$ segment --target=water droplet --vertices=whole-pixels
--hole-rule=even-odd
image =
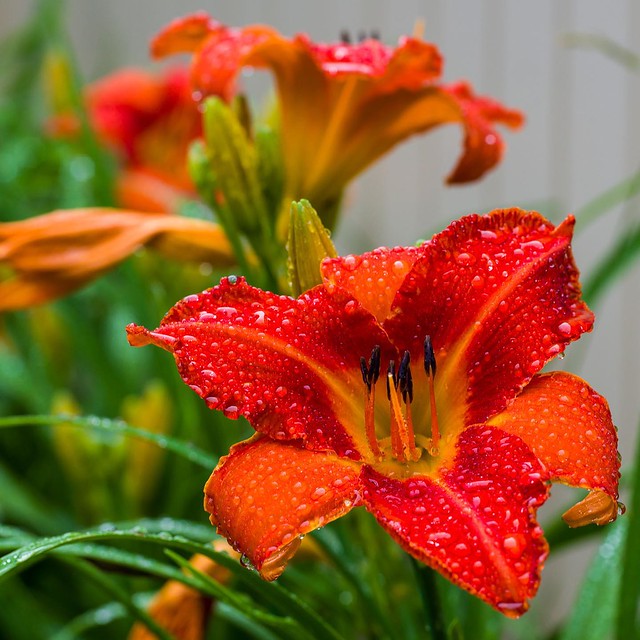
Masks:
[[[236,285],[238,281],[238,277],[234,275],[231,275],[227,277],[227,281],[229,285]]]
[[[286,387],[282,386],[278,386],[280,387],[277,387],[275,392],[277,396],[281,398],[287,395],[288,391]]]
[[[237,419],[239,414],[239,410],[237,406],[233,405],[228,405],[223,411],[224,415],[228,418],[233,419]]]
[[[322,497],[326,494],[326,489],[322,487],[318,487],[313,493],[311,497],[316,500],[320,499]]]
[[[567,336],[571,334],[572,330],[571,325],[567,322],[563,322],[558,325],[557,329],[560,334]]]

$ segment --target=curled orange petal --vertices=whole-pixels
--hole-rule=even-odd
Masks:
[[[575,528],[584,526],[590,524],[596,524],[600,526],[613,522],[618,516],[620,507],[619,503],[608,494],[601,490],[597,489],[589,492],[585,498],[569,509],[561,516],[569,527]]]
[[[228,456],[223,458],[205,486],[205,508],[210,514],[211,521],[222,535],[255,566],[265,580],[274,580],[283,572],[287,563],[299,548],[302,536],[347,513],[359,500],[359,469],[357,464],[340,458],[328,452],[313,452],[291,444],[279,443],[263,437],[257,437],[233,446]]]

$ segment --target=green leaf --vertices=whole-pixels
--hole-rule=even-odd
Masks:
[[[580,230],[584,229],[587,225],[599,218],[603,214],[613,209],[613,207],[632,198],[640,192],[640,170],[628,178],[595,197],[585,205],[577,210],[575,214],[576,218],[580,225]]]
[[[62,424],[70,426],[106,432],[149,441],[164,449],[171,451],[210,471],[217,465],[217,459],[191,444],[169,436],[156,434],[141,428],[129,425],[123,421],[91,416],[45,415],[34,415],[30,416],[13,416],[0,418],[0,428],[7,427],[37,425],[58,425]]]
[[[590,49],[596,50],[632,71],[640,71],[640,56],[633,51],[624,47],[610,38],[601,34],[579,33],[568,33],[563,38],[563,44],[570,47]]]
[[[640,253],[640,223],[634,226],[625,228],[614,244],[596,266],[588,278],[583,290],[584,297],[588,304],[594,305],[601,296],[607,291],[609,284],[617,278],[632,265]]]
[[[340,638],[336,631],[296,595],[273,583],[267,583],[260,579],[257,574],[246,570],[236,561],[225,554],[214,551],[210,546],[196,543],[179,536],[174,536],[168,533],[153,534],[140,529],[118,530],[112,525],[103,525],[108,528],[100,528],[83,532],[72,532],[57,536],[40,539],[8,554],[0,560],[0,582],[16,575],[36,562],[63,546],[104,540],[113,541],[135,541],[183,551],[191,554],[198,553],[206,555],[231,571],[233,575],[247,585],[253,593],[258,594],[268,604],[290,616],[299,622],[317,638]]]
[[[622,550],[624,546],[626,532],[629,522],[625,517],[608,527],[608,532],[588,570],[569,618],[559,640],[601,640],[609,636],[615,622],[622,563]]]
[[[640,439],[638,437],[635,458],[635,470],[633,480],[633,490],[629,506],[628,513],[625,518],[627,527],[626,537],[622,551],[622,572],[616,624],[616,640],[628,640],[640,638],[640,546],[639,542],[640,538]]]

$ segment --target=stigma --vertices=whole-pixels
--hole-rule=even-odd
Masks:
[[[431,419],[430,438],[416,434],[411,408],[414,392],[410,351],[405,351],[397,366],[393,359],[388,364],[385,380],[390,419],[390,436],[379,441],[376,434],[375,415],[376,384],[380,376],[381,368],[380,345],[375,346],[368,361],[362,356],[360,360],[360,366],[365,389],[365,431],[368,445],[373,456],[381,461],[390,453],[392,458],[402,463],[417,462],[425,449],[433,457],[438,456],[440,439],[435,398],[435,384],[436,362],[430,336],[426,336],[424,342],[424,368],[427,375]]]

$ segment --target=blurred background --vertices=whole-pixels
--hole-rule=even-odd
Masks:
[[[568,213],[578,214],[574,255],[583,274],[588,277],[619,238],[622,231],[638,225],[640,199],[624,196],[633,192],[633,184],[623,185],[618,204],[612,196],[602,214],[589,224],[581,216],[596,199],[640,170],[640,78],[637,58],[627,56],[628,50],[640,56],[640,3],[634,0],[605,3],[595,0],[542,0],[514,3],[506,0],[440,1],[325,0],[321,3],[282,0],[215,3],[202,0],[68,0],[67,27],[85,80],[90,81],[122,66],[154,67],[147,54],[148,40],[171,19],[202,8],[230,26],[266,22],[288,35],[301,31],[320,41],[336,41],[341,31],[377,30],[389,45],[413,30],[416,19],[425,20],[425,39],[436,43],[445,56],[445,82],[468,78],[480,94],[487,94],[525,113],[528,121],[521,133],[504,132],[508,150],[500,166],[479,183],[463,187],[445,187],[443,180],[455,162],[461,141],[459,127],[446,127],[402,145],[364,174],[349,190],[345,211],[335,239],[340,252],[357,252],[381,245],[412,244],[463,214],[511,206],[536,209],[557,223]],[[640,265],[635,265],[593,304],[597,319],[595,331],[568,350],[568,357],[559,365],[584,377],[608,399],[620,433],[622,457],[632,455],[640,412],[640,331]],[[534,611],[551,620],[571,597],[585,567],[574,550],[555,560],[553,554]],[[8,33],[26,19],[33,5],[25,0],[2,0],[0,7],[0,36]],[[266,85],[266,78],[245,77],[259,94]]]

